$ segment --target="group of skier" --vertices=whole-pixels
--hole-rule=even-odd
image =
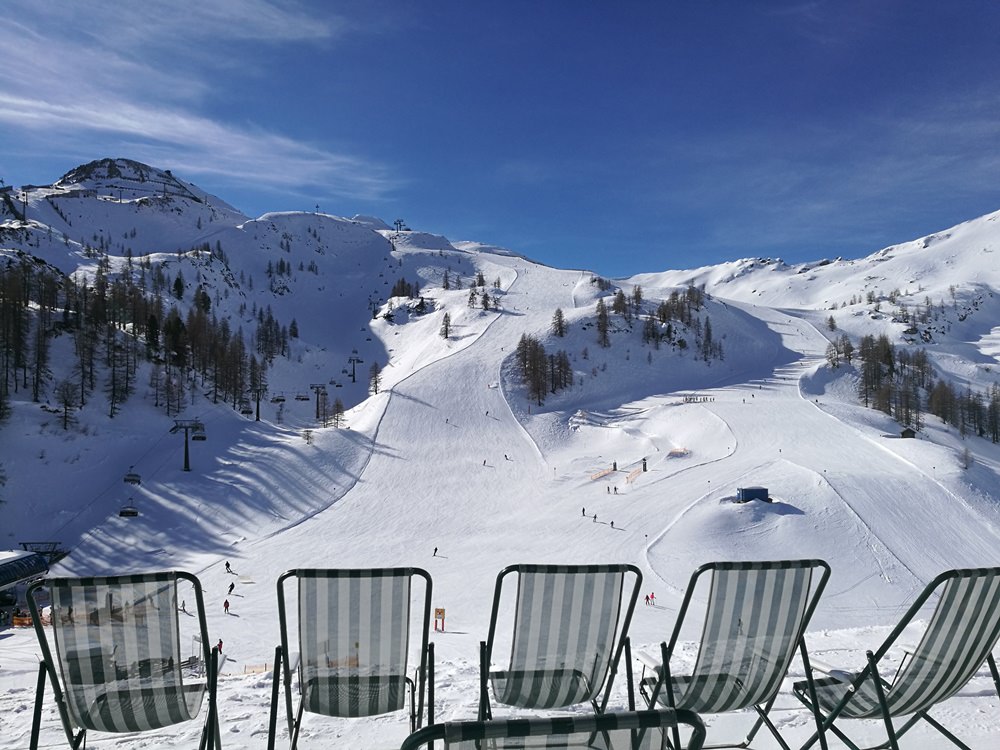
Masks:
[[[230,602],[227,597],[223,603],[224,612],[229,615]],[[234,571],[232,570],[230,562],[226,560],[225,565],[225,571],[229,574],[235,575]],[[235,586],[235,582],[231,582],[228,587],[227,596],[232,596]]]

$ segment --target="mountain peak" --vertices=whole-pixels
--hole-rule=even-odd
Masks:
[[[140,182],[154,181],[161,182],[168,180],[176,182],[169,170],[160,170],[137,161],[121,158],[103,158],[79,166],[71,170],[61,177],[55,184],[60,186],[77,185],[93,182],[103,183],[120,180]]]
[[[161,169],[131,159],[121,158],[103,158],[79,166],[69,171],[52,185],[56,188],[93,190],[99,192],[109,191],[114,196],[135,199],[151,196],[169,197],[186,199],[239,213],[236,209],[192,184],[174,176],[169,169]]]

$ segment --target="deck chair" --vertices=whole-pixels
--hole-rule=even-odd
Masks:
[[[831,731],[853,750],[859,749],[833,722],[841,719],[882,719],[889,740],[879,746],[898,750],[898,740],[922,718],[959,747],[968,750],[967,746],[927,714],[932,707],[948,699],[968,683],[984,663],[988,664],[995,688],[1000,697],[1000,676],[992,652],[1000,638],[1000,568],[948,570],[936,577],[924,590],[877,650],[867,652],[867,663],[859,673],[816,678],[812,687],[805,681],[792,685],[795,695],[814,711],[822,724],[819,730],[803,748],[807,748],[821,738],[824,730]],[[918,646],[901,661],[891,680],[887,680],[886,658],[892,648],[898,654],[902,647],[898,643],[901,634],[917,617],[920,610],[935,599],[937,603]],[[913,714],[898,731],[893,724],[893,717]]]
[[[43,656],[39,671],[30,746],[37,749],[46,677],[51,681],[59,714],[69,745],[75,749],[85,745],[88,731],[129,733],[153,730],[192,720],[198,715],[206,692],[210,699],[199,748],[221,748],[215,698],[218,651],[210,648],[200,583],[195,576],[182,572],[164,572],[148,574],[85,578],[53,578],[34,583],[27,591],[28,605]],[[178,582],[183,579],[191,585],[196,602],[201,655],[195,661],[205,676],[185,679],[193,663],[181,659],[181,631],[178,614]],[[44,586],[51,596],[50,628],[43,620],[39,600]]]
[[[492,685],[495,700],[501,704],[532,709],[553,709],[589,702],[599,714],[605,710],[643,577],[637,567],[623,564],[569,566],[523,565],[507,566],[497,577],[488,640],[481,642],[480,697],[479,719],[492,718],[488,686]],[[516,606],[510,658],[506,669],[490,671],[505,578],[517,576]],[[635,577],[630,592],[625,589],[626,577]]]
[[[417,568],[385,568],[381,569],[295,569],[280,575],[277,586],[281,643],[276,650],[268,744],[268,749],[273,750],[276,739],[279,681],[283,669],[286,710],[291,749],[297,747],[304,711],[330,717],[366,717],[402,710],[409,696],[411,733],[421,726],[426,697],[428,724],[433,720],[433,644],[429,643],[432,585],[428,572]],[[420,654],[415,680],[408,678],[407,669],[411,629],[411,589],[414,576],[424,579],[424,603],[419,632]],[[299,654],[297,665],[291,663],[285,590],[288,580],[297,582]],[[300,696],[298,710],[293,712],[292,667],[297,667]]]
[[[762,725],[766,725],[784,750],[789,749],[768,715],[797,649],[808,667],[808,659],[803,634],[831,572],[828,564],[820,560],[762,562],[714,562],[697,568],[688,585],[670,641],[661,644],[660,659],[646,660],[639,689],[650,707],[658,705],[704,713],[726,713],[752,707],[759,716],[746,737],[740,744],[716,745],[712,747],[748,747]],[[708,587],[707,607],[695,664],[690,675],[677,675],[672,661],[682,628],[689,615],[696,591]],[[679,746],[679,737],[675,733],[675,746]]]
[[[404,741],[401,750],[420,750],[435,740],[443,740],[445,750],[515,750],[543,749],[610,750],[664,750],[670,747],[666,730],[680,723],[692,728],[687,750],[701,750],[705,737],[705,726],[694,712],[661,709],[645,711],[566,716],[567,717],[448,722],[423,728]]]

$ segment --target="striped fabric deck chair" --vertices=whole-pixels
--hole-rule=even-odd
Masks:
[[[280,674],[283,668],[288,729],[291,749],[297,747],[304,712],[331,717],[366,717],[402,710],[410,699],[410,732],[421,726],[426,696],[428,724],[433,720],[433,644],[429,643],[432,585],[428,572],[417,568],[387,568],[379,569],[292,569],[279,577],[277,584],[281,644],[276,651],[268,746],[272,750],[275,744]],[[407,675],[411,628],[411,592],[414,576],[424,580],[423,614],[419,621],[420,662],[413,681]],[[285,600],[285,582],[291,580],[297,582],[298,660],[294,665],[290,659],[288,611]],[[297,667],[300,696],[298,710],[293,712],[291,669]]]
[[[833,723],[840,719],[882,719],[889,740],[879,746],[898,750],[898,739],[920,720],[924,720],[959,747],[968,750],[967,746],[928,714],[931,708],[951,697],[968,683],[984,664],[988,665],[996,691],[1000,697],[1000,675],[992,653],[1000,637],[1000,568],[948,570],[936,577],[923,591],[876,652],[867,651],[867,663],[861,671],[852,675],[843,673],[814,680],[814,691],[806,681],[793,685],[794,694],[815,712],[822,723],[820,730],[803,748],[807,748],[822,738],[823,730],[831,731],[854,750],[858,747]],[[937,603],[917,647],[900,661],[891,680],[887,680],[886,661],[891,648],[898,654],[903,648],[897,643],[902,633],[936,597]],[[893,724],[893,717],[913,714],[898,731]]]
[[[532,709],[552,709],[590,702],[598,713],[604,713],[642,581],[641,571],[632,564],[569,566],[541,565],[516,565],[505,568],[497,577],[488,640],[481,643],[480,719],[492,718],[488,686],[492,685],[495,700],[501,704]],[[490,671],[505,578],[517,576],[517,590],[511,651],[508,667]],[[625,589],[626,577],[635,577],[630,592]]]
[[[38,748],[42,707],[46,678],[50,679],[68,745],[75,749],[85,745],[88,731],[127,733],[150,731],[195,719],[207,692],[210,699],[199,748],[220,748],[215,692],[218,652],[210,649],[200,582],[193,575],[181,572],[162,572],[149,574],[84,578],[54,578],[37,582],[27,589],[28,604],[43,656],[39,672],[30,747]],[[186,581],[182,594],[197,602],[197,623],[181,629],[178,612],[178,581]],[[181,660],[181,638],[200,637],[200,654],[195,660]],[[51,599],[50,622],[43,622],[44,589]],[[195,661],[205,676],[184,675]]]
[[[797,649],[808,666],[808,659],[803,634],[830,575],[830,567],[822,560],[760,562],[716,562],[701,566],[691,577],[670,641],[661,644],[660,660],[646,661],[640,681],[640,691],[650,707],[658,705],[704,713],[725,713],[753,707],[759,716],[745,739],[740,744],[716,745],[712,747],[749,747],[761,725],[766,725],[783,749],[789,749],[768,715]],[[678,640],[696,592],[707,587],[708,597],[696,662],[690,675],[676,675],[672,661]]]
[[[682,723],[692,728],[687,750],[701,750],[705,737],[705,726],[694,712],[660,709],[644,711],[567,716],[567,717],[448,722],[423,728],[405,740],[400,750],[421,750],[434,741],[444,740],[444,750],[555,750],[665,750],[672,747],[668,739],[668,729]]]

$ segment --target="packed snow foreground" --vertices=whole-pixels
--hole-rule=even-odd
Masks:
[[[1000,564],[1000,518],[996,509],[998,453],[985,439],[962,439],[930,417],[918,439],[900,439],[898,423],[857,403],[852,368],[829,369],[826,348],[834,335],[868,333],[872,318],[836,311],[837,333],[826,324],[839,287],[853,294],[869,272],[841,262],[804,274],[769,266],[747,279],[741,270],[672,272],[616,282],[629,294],[639,283],[648,301],[705,282],[712,329],[724,357],[706,360],[691,348],[643,346],[639,330],[614,316],[610,347],[597,344],[593,313],[598,299],[610,298],[589,273],[548,268],[507,252],[412,232],[397,232],[369,220],[343,223],[345,236],[392,240],[391,265],[420,282],[433,312],[384,318],[389,301],[376,300],[376,318],[363,300],[359,326],[335,301],[356,281],[320,268],[321,296],[281,297],[304,331],[293,363],[272,369],[271,392],[288,394],[283,402],[263,402],[261,422],[197,395],[180,416],[203,421],[209,439],[191,448],[192,472],[181,471],[183,443],[148,397],[109,420],[80,413],[90,435],[66,434],[31,402],[17,402],[0,438],[8,480],[2,513],[13,522],[7,544],[63,533],[73,552],[52,573],[77,575],[181,568],[195,574],[204,586],[210,638],[225,641],[219,703],[223,747],[237,750],[266,747],[274,649],[279,640],[275,581],[288,568],[417,566],[433,578],[433,607],[445,609],[445,631],[434,632],[436,718],[475,718],[478,708],[479,642],[486,638],[496,574],[510,563],[634,563],[643,573],[643,594],[655,593],[655,605],[637,607],[630,632],[633,649],[654,653],[669,635],[691,572],[708,561],[823,558],[833,574],[806,636],[810,655],[823,664],[858,670],[925,584],[946,569]],[[27,748],[40,650],[30,628],[0,631],[0,748]],[[343,354],[359,345],[359,359],[383,357],[379,393],[350,403],[341,428],[317,426],[312,403],[293,399],[343,363],[323,360],[337,338]],[[1000,705],[985,667],[959,695],[931,712],[976,750],[1000,745]],[[396,748],[408,732],[403,713],[345,721],[306,715],[301,747]],[[540,404],[528,398],[513,358],[524,333],[542,338],[548,351],[566,350],[573,365],[572,383]],[[771,717],[793,747],[813,732],[812,717],[789,693],[804,671],[796,658]],[[196,747],[201,724],[196,720],[147,737],[91,736],[92,747]],[[706,716],[710,742],[741,739],[751,719],[746,716]],[[116,515],[125,495],[120,476],[132,465],[143,474],[136,519]],[[929,264],[918,283],[937,299],[954,283],[955,261],[937,275]],[[43,715],[42,746],[58,747],[63,738],[50,690]],[[481,270],[499,307],[470,307],[468,281]],[[968,341],[991,352],[963,359],[974,368],[997,366],[989,326]],[[902,746],[919,750],[941,747],[941,736],[925,725],[906,735]],[[871,745],[884,740],[883,727],[875,721],[851,724],[853,738]],[[738,487],[765,486],[773,502],[735,503]],[[257,221],[290,230],[315,218],[274,215]],[[610,708],[626,708],[624,667],[617,676]],[[566,337],[549,333],[556,307],[566,315]],[[463,289],[442,289],[444,270],[462,274]],[[349,261],[363,277],[370,270],[363,252]],[[327,343],[309,329],[334,327]],[[29,521],[13,513],[13,505],[32,508]],[[681,651],[693,660],[696,631]],[[448,339],[440,334],[445,312],[452,322]],[[756,745],[778,747],[765,732]]]

